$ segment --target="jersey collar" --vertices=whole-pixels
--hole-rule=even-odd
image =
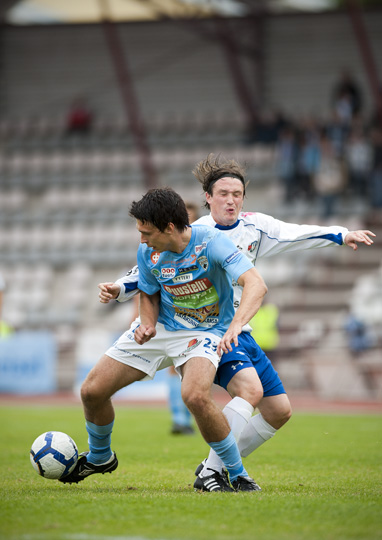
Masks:
[[[239,224],[240,220],[238,219],[233,225],[229,226],[224,226],[216,223],[214,227],[220,230],[230,230],[236,228]]]

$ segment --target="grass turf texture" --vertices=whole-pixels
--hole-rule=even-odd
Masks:
[[[0,408],[1,437],[0,514],[0,538],[9,540],[22,539],[110,540],[115,539],[252,540],[256,538],[263,540],[342,540],[382,538],[381,472],[382,416],[342,416],[295,414],[278,435],[243,461],[248,470],[263,488],[262,493],[195,493],[192,487],[195,468],[207,454],[207,447],[200,435],[190,436],[171,436],[169,414],[165,408],[153,409],[116,407],[116,420],[112,445],[119,458],[119,469],[110,475],[95,475],[76,485],[66,485],[39,477],[29,463],[29,449],[34,439],[45,431],[56,430],[68,433],[76,442],[80,452],[88,448],[81,407],[13,407]]]

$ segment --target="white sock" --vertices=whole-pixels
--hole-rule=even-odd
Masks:
[[[247,424],[253,413],[254,409],[250,403],[239,397],[235,397],[226,405],[223,411],[231,428],[231,430],[237,441],[241,433]],[[200,474],[202,476],[207,476],[212,473],[206,469],[212,469],[216,471],[221,472],[224,466],[222,461],[213,449],[211,449],[208,457]]]
[[[239,450],[242,457],[246,457],[265,442],[274,436],[277,430],[265,421],[261,414],[257,414],[250,419],[242,431],[238,441]]]

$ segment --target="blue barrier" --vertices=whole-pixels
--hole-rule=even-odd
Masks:
[[[6,338],[0,340],[0,392],[6,393],[25,394],[43,394],[55,392],[57,388],[56,374],[57,366],[57,353],[55,339],[51,332],[41,331],[31,332],[24,331],[17,332]]]

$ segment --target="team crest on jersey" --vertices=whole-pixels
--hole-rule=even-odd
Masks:
[[[163,278],[174,278],[176,273],[176,272],[175,268],[166,267],[161,269],[161,274]]]
[[[255,241],[248,245],[248,246],[247,250],[251,253],[253,253],[255,250],[257,246],[258,242],[257,240]]]
[[[205,243],[207,242],[204,242],[200,245],[195,246],[195,252],[196,254],[200,253],[203,249],[205,249],[207,244]]]
[[[150,256],[151,261],[154,265],[158,262],[160,255],[160,253],[156,251],[153,251]]]
[[[206,272],[209,266],[209,265],[207,257],[203,256],[202,256],[197,259],[200,265],[203,269]]]

